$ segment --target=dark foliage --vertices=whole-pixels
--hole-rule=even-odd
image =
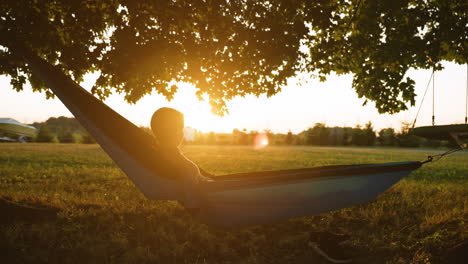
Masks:
[[[270,145],[302,145],[325,146],[372,146],[395,147],[416,147],[437,148],[444,147],[455,148],[457,145],[453,142],[429,140],[413,135],[410,131],[410,124],[403,122],[400,132],[395,132],[394,128],[384,128],[377,132],[375,131],[370,120],[366,125],[353,127],[329,127],[322,123],[317,123],[313,126],[297,134],[293,134],[290,130],[287,134],[275,133],[267,130],[260,133],[266,135]],[[260,132],[234,129],[232,134],[226,133],[215,133],[213,132],[205,133],[198,131],[195,134],[194,140],[187,144],[208,145],[254,145],[255,138]]]
[[[47,125],[41,125],[39,129],[37,136],[36,134],[35,142],[53,142],[55,137],[54,136],[54,135],[48,127]]]
[[[59,142],[64,143],[74,143],[76,142],[75,138],[71,129],[65,127],[59,132],[57,137],[59,141]]]
[[[290,131],[288,131],[287,135],[286,133],[285,141],[284,141],[286,145],[290,145],[293,144],[294,140],[294,137],[292,132]]]
[[[81,142],[84,144],[92,144],[96,143],[96,142],[93,136],[92,136],[88,133],[84,134],[86,135],[82,135]]]
[[[386,128],[381,130],[380,129],[379,134],[378,141],[381,146],[395,146],[397,141],[395,132],[393,128]]]
[[[421,145],[424,140],[424,139],[411,134],[410,131],[410,124],[408,123],[402,123],[401,134],[400,132],[397,136],[397,141],[399,146],[408,147],[417,147]]]
[[[52,142],[56,137],[59,142],[64,143],[78,143],[80,136],[83,143],[94,143],[94,140],[89,134],[79,123],[75,118],[61,116],[59,117],[50,117],[47,121],[40,123],[38,122],[31,124],[36,127],[39,127],[39,132],[36,141],[41,142]],[[41,136],[41,130],[45,134]]]
[[[67,133],[71,131],[71,133],[77,133],[84,134],[86,130],[82,127],[80,123],[76,119],[72,117],[67,117],[62,116],[58,117],[51,117],[45,122],[51,131],[56,134]]]
[[[178,88],[172,81],[183,81],[197,85],[197,95],[208,94],[211,104],[218,113],[226,112],[225,100],[248,94],[272,96],[277,93],[289,78],[300,72],[315,72],[323,81],[332,71],[339,74],[354,73],[353,86],[359,96],[375,102],[379,112],[395,113],[407,109],[407,104],[414,104],[414,81],[404,76],[410,68],[439,68],[442,60],[466,63],[468,56],[466,20],[467,15],[466,0],[415,1],[397,0],[393,1],[363,0],[341,1],[303,1],[277,0],[267,1],[225,0],[203,1],[143,1],[119,0],[57,1],[2,0],[0,7],[0,74],[9,75],[14,89],[20,91],[28,80],[35,91],[45,90],[48,97],[53,95],[15,52],[15,46],[24,45],[80,82],[85,73],[98,70],[100,75],[92,91],[102,99],[114,92],[124,93],[127,101],[135,102],[148,93],[158,92],[170,100]]]

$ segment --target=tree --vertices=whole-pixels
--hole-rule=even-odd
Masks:
[[[45,125],[40,126],[39,130],[37,136],[36,134],[35,142],[53,142],[55,138],[54,137],[53,133],[51,131],[48,127],[48,126],[44,124]]]
[[[84,134],[87,132],[86,131],[75,118],[71,117],[59,116],[61,117],[50,117],[45,123],[52,133],[59,135],[59,140],[60,138],[60,134],[73,133]]]
[[[384,128],[379,131],[379,135],[378,140],[381,146],[395,146],[396,142],[396,136],[395,132],[393,128]]]
[[[311,128],[307,129],[304,133],[305,140],[305,144],[310,145],[329,145],[329,129],[325,124],[321,123],[317,123]]]
[[[9,75],[14,89],[21,90],[28,80],[35,91],[45,91],[48,97],[52,96],[40,78],[28,68],[15,47],[24,46],[61,69],[65,73],[79,82],[86,72],[99,71],[100,75],[91,92],[103,99],[113,92],[123,92],[128,102],[135,102],[148,93],[157,92],[170,99],[178,89],[174,82],[181,81],[196,84],[198,97],[207,93],[211,104],[218,113],[226,112],[225,101],[239,95],[275,95],[289,78],[300,72],[316,72],[323,81],[332,71],[339,74],[354,73],[353,85],[359,96],[375,102],[378,111],[393,113],[406,109],[408,103],[414,104],[414,81],[404,77],[409,68],[441,68],[440,61],[444,60],[467,63],[466,4],[463,0],[410,1],[404,0],[386,1],[368,0],[334,1],[277,0],[265,1],[232,0],[192,1],[138,1],[128,0],[50,1],[2,0],[0,6],[0,73]]]
[[[205,143],[209,145],[213,145],[216,144],[216,134],[214,132],[210,132],[208,135],[207,139]]]
[[[403,147],[419,147],[424,139],[416,136],[411,133],[410,132],[411,124],[406,122],[402,122],[401,127],[401,131],[397,136],[398,144]]]
[[[368,146],[373,146],[375,143],[376,139],[376,135],[373,127],[371,121],[369,121],[365,126],[363,130],[363,132],[365,140],[365,145]]]
[[[248,143],[248,137],[245,129],[242,131],[236,128],[237,129],[233,129],[232,135],[233,141],[232,143],[236,145],[247,145]]]
[[[293,144],[294,140],[294,136],[292,132],[290,131],[288,131],[284,140],[284,142],[286,145],[290,145]]]
[[[361,146],[365,146],[366,144],[366,137],[365,133],[362,128],[361,125],[358,125],[354,128],[352,128],[351,135],[351,144],[354,145]]]
[[[452,61],[461,64],[467,63],[468,57],[468,47],[466,21],[468,11],[465,0],[439,0],[431,1],[417,0],[413,1],[403,0],[388,1],[370,0],[355,0],[351,1],[324,1],[316,6],[320,13],[308,12],[308,20],[311,25],[312,34],[308,36],[306,43],[310,50],[307,66],[310,71],[317,71],[322,81],[329,74],[333,72],[340,74],[353,73],[353,87],[360,98],[366,98],[365,103],[372,100],[380,113],[394,113],[407,109],[407,103],[415,104],[414,81],[405,75],[410,68],[419,69],[433,68],[440,70],[442,60]],[[319,17],[317,22],[314,14]],[[320,18],[325,15],[328,19]]]
[[[349,127],[345,127],[343,128],[342,145],[351,145],[353,140],[353,128]]]
[[[87,133],[83,135],[82,134],[81,143],[86,144],[95,144],[96,142],[93,136],[92,136],[88,133]]]
[[[75,141],[76,141],[72,131],[71,130],[67,128],[63,128],[58,134],[57,137],[60,143],[75,143]]]

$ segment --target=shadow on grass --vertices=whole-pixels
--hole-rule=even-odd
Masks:
[[[8,197],[0,197],[0,210],[2,217],[0,217],[0,225],[7,225],[19,222],[34,223],[55,221],[57,219],[57,215],[60,210],[59,208],[52,207],[41,204],[27,202],[19,203],[13,201]]]
[[[138,262],[173,263],[190,263],[195,261],[199,263],[236,263],[245,262],[247,258],[253,263],[329,263],[309,246],[310,241],[316,243],[324,252],[337,259],[354,259],[354,263],[375,263],[376,259],[390,259],[393,252],[386,248],[367,250],[348,243],[340,243],[350,237],[331,233],[339,229],[358,230],[368,223],[364,219],[344,218],[337,213],[328,219],[322,221],[323,216],[292,220],[285,224],[276,224],[239,229],[231,229],[225,230],[208,227],[195,221],[183,207],[163,203],[139,205],[132,208],[120,207],[108,207],[97,204],[75,204],[68,208],[55,207],[38,202],[28,201],[15,202],[9,197],[0,197],[0,227],[24,223],[26,230],[37,223],[36,228],[30,232],[18,233],[25,237],[9,243],[0,243],[0,262],[11,263],[60,263],[64,259],[79,259],[85,262],[124,262],[134,260]],[[464,263],[459,261],[466,259],[467,243],[463,242],[439,255],[437,263]],[[50,235],[43,238],[35,236],[38,228]],[[72,243],[66,247],[59,246],[68,243]]]
[[[444,257],[444,258],[447,262],[446,263],[460,264],[465,263],[468,259],[468,241],[466,240],[465,240],[456,245],[452,248],[448,250]]]

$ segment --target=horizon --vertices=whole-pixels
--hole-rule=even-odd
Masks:
[[[296,134],[318,123],[323,123],[330,127],[354,127],[371,121],[375,130],[391,127],[399,132],[402,122],[413,122],[431,74],[431,70],[411,70],[405,75],[415,79],[416,104],[407,110],[393,115],[387,114],[379,114],[372,103],[362,107],[364,100],[359,98],[351,86],[352,78],[350,74],[338,76],[332,74],[324,83],[314,79],[306,79],[302,75],[294,78],[276,95],[269,98],[262,96],[257,98],[253,96],[237,97],[227,103],[229,114],[223,117],[212,114],[207,100],[200,102],[195,95],[195,87],[189,84],[183,84],[170,103],[160,95],[154,94],[144,97],[135,104],[127,104],[121,95],[113,94],[103,102],[138,126],[149,126],[149,121],[153,112],[160,107],[172,107],[184,113],[186,126],[204,132],[230,133],[234,129],[253,131],[270,130],[275,133],[286,133],[290,131]],[[33,93],[28,84],[23,92],[17,92],[12,89],[6,76],[0,76],[0,85],[2,101],[0,105],[0,116],[13,118],[23,123],[43,122],[52,117],[65,116],[74,117],[57,98],[47,100],[44,93]],[[466,102],[466,65],[444,62],[444,69],[435,73],[435,108],[436,124],[464,123]],[[416,126],[430,125],[432,113],[432,83],[417,120]],[[81,85],[89,91],[94,83],[97,74],[87,74]],[[299,77],[306,80],[301,85],[297,85]]]

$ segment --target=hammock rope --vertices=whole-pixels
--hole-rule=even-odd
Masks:
[[[435,69],[433,66],[432,71],[432,72],[429,78],[427,85],[417,112],[415,118],[413,122],[412,127],[414,129],[421,109],[428,91],[431,83],[432,83],[432,124],[434,127],[435,123]],[[465,109],[465,119],[464,117],[465,124],[468,124],[468,64],[466,64],[466,88]]]
[[[432,76],[432,89],[433,93],[432,108],[432,124],[434,127],[435,123],[435,72],[433,67]]]
[[[415,125],[421,109],[425,98],[431,83],[432,78],[434,73],[434,71],[432,71],[432,73],[427,84],[425,91],[423,96],[419,107],[415,118],[413,123],[412,128],[415,128]]]
[[[466,107],[465,116],[465,124],[467,124],[468,122],[468,64],[466,64],[466,104],[465,109]]]
[[[427,158],[427,160],[423,161],[422,164],[439,161],[441,159],[445,156],[449,155],[456,152],[460,151],[464,149],[463,147],[458,147],[460,148],[455,148],[447,151],[443,153],[435,155],[429,155]]]

